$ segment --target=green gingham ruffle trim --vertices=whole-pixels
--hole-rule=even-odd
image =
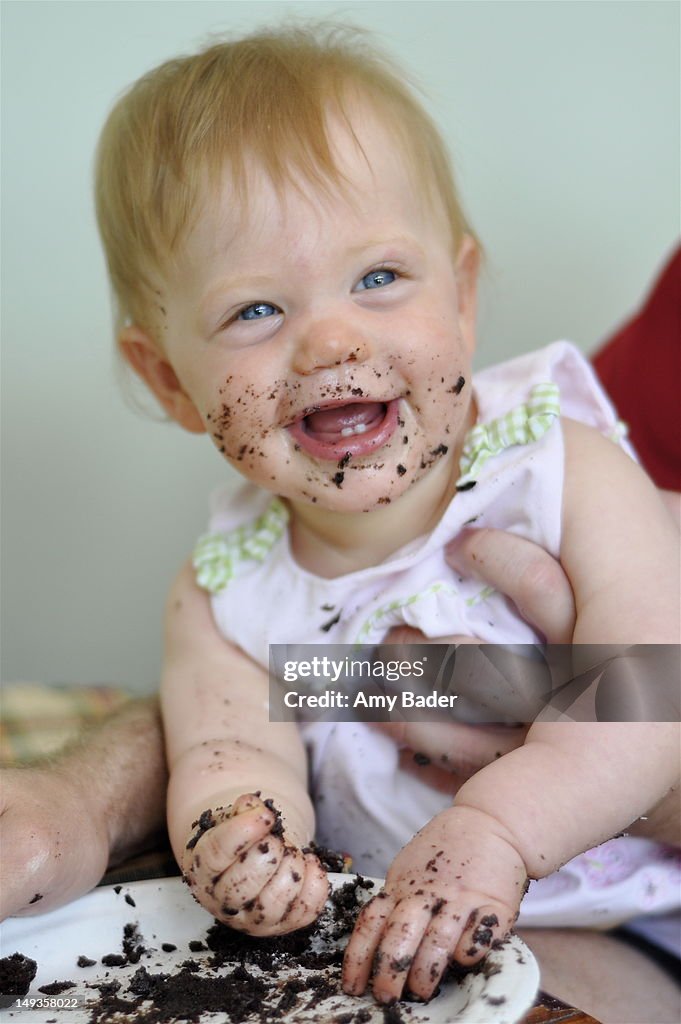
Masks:
[[[239,565],[249,561],[262,562],[282,536],[286,528],[289,516],[288,510],[279,498],[273,498],[261,516],[252,522],[241,526],[228,533],[209,533],[200,538],[193,553],[193,564],[198,585],[213,595],[224,590],[237,573]]]
[[[460,460],[461,475],[457,481],[457,489],[465,489],[475,483],[483,467],[490,457],[497,455],[506,448],[517,445],[523,445],[538,441],[545,434],[560,415],[560,395],[558,386],[551,381],[535,385],[530,391],[528,400],[503,416],[486,423],[474,426],[467,435]]]

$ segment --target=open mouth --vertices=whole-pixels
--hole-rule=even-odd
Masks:
[[[334,404],[313,409],[290,425],[289,430],[297,445],[315,458],[337,461],[346,455],[355,456],[365,455],[386,444],[398,426],[398,398],[387,402],[367,401]]]

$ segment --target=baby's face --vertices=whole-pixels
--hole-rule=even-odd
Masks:
[[[282,202],[266,175],[254,166],[249,177],[249,207],[241,215],[231,207],[232,188],[228,173],[216,198],[207,203],[187,243],[177,277],[164,288],[163,303],[167,313],[164,348],[171,365],[218,449],[246,478],[287,498],[342,512],[366,511],[396,499],[434,467],[444,463],[454,473],[462,436],[470,421],[470,362],[474,345],[474,255],[471,243],[461,248],[462,271],[457,275],[448,225],[418,193],[396,147],[374,119],[358,118],[353,124],[364,152],[338,123],[330,133],[350,191],[325,195],[308,184],[286,188]],[[466,280],[459,290],[457,276]]]

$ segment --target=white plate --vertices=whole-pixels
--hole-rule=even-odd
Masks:
[[[189,958],[204,964],[205,975],[227,974],[229,966],[214,970],[208,966],[212,952],[189,952],[188,943],[193,940],[204,940],[213,921],[193,899],[179,877],[97,889],[73,903],[44,915],[9,919],[0,928],[1,954],[4,958],[17,951],[37,962],[37,973],[26,999],[43,999],[41,1009],[11,1006],[0,1011],[0,1020],[22,1024],[45,1024],[47,1020],[63,1024],[87,1024],[91,1016],[83,1001],[98,999],[98,992],[86,986],[115,979],[123,983],[119,995],[124,998],[128,981],[141,965],[151,974],[170,973]],[[399,1003],[403,1021],[447,1024],[515,1024],[532,1005],[539,983],[539,970],[531,952],[516,935],[499,950],[489,952],[486,962],[493,969],[469,974],[460,982],[446,984],[429,1004]],[[372,1011],[367,1024],[383,1024],[383,1013],[370,996],[359,998],[340,995],[327,998],[311,1012],[295,1008],[276,1024],[302,1024],[306,1021],[330,1023],[341,1014],[355,1014],[364,1007]],[[136,922],[145,950],[139,963],[120,967],[106,967],[99,961],[107,954],[122,952],[123,926]],[[52,997],[42,996],[38,987],[65,979],[75,981],[77,986]],[[201,1015],[201,1024],[235,1024],[225,1012]],[[329,875],[334,889],[355,878],[351,875]],[[81,954],[97,961],[93,967],[79,968],[75,962]],[[175,952],[163,952],[163,943],[173,943],[177,948]],[[248,966],[250,973],[260,974],[259,968]]]

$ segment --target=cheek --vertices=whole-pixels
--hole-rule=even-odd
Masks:
[[[232,374],[226,377],[223,384],[219,386],[206,417],[210,435],[218,450],[244,472],[262,462],[267,456],[271,439],[280,428],[279,410],[284,384],[279,382],[253,383],[248,376]]]

